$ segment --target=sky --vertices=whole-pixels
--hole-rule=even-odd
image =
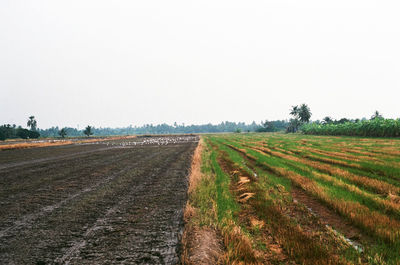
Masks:
[[[0,0],[0,122],[26,126],[28,116],[35,115],[40,129],[55,126],[83,127],[89,124],[98,127],[118,127],[151,123],[201,124],[228,121],[258,122],[265,120],[288,119],[290,106],[305,103],[311,108],[313,121],[328,116],[338,119],[370,117],[376,109],[388,118],[400,118],[400,2],[395,0],[340,0],[332,1],[310,0],[268,0],[260,1],[210,0],[194,1],[186,0],[106,1],[98,0],[40,1]]]

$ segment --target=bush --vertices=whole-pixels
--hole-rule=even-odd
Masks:
[[[6,139],[6,136],[4,132],[2,132],[4,131],[0,129],[0,140],[3,141]]]
[[[40,133],[36,131],[29,131],[28,136],[30,138],[35,138],[35,139],[40,137]]]
[[[304,134],[319,135],[332,135],[355,136],[385,137],[400,137],[400,120],[377,118],[374,119],[355,122],[346,122],[339,124],[318,124],[314,123],[310,124],[306,124],[302,126],[301,130]]]
[[[17,131],[16,135],[20,138],[24,139],[33,138],[39,138],[40,134],[39,133],[35,131],[31,131],[26,129],[18,128]]]

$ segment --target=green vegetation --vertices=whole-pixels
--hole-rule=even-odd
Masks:
[[[258,132],[272,132],[285,131],[289,125],[288,122],[283,120],[271,121],[266,120],[265,122],[261,122],[261,126],[256,129],[255,131]]]
[[[67,128],[63,128],[59,131],[59,135],[63,138],[67,135]]]
[[[292,133],[297,132],[299,127],[303,124],[305,124],[309,122],[312,114],[310,109],[307,104],[302,104],[299,106],[292,106],[290,113],[293,117],[290,121],[286,131],[290,133]]]
[[[39,138],[40,134],[36,131],[29,130],[21,128],[17,128],[16,130],[16,134],[17,138],[28,139],[30,139]]]
[[[238,128],[243,132],[253,132],[257,131],[260,132],[285,131],[288,125],[288,122],[284,120],[278,120],[276,121],[263,121],[259,123],[253,122],[249,124],[245,124],[244,122],[232,122],[226,121],[215,125],[211,124],[196,125],[174,124],[175,125],[161,124],[146,124],[142,126],[131,126],[119,128],[92,128],[94,135],[98,136],[119,135],[150,134],[179,134],[202,133],[215,133],[236,132]],[[42,137],[56,137],[61,128],[57,127],[52,127],[47,129],[41,129],[40,133]],[[68,131],[68,136],[83,136],[83,130],[79,130],[75,128],[67,127]]]
[[[191,194],[191,201],[199,213],[196,220],[203,220],[200,224],[217,228],[223,236],[226,250],[223,263],[278,263],[291,260],[299,264],[399,264],[400,234],[400,140],[393,140],[341,137],[325,137],[284,134],[231,134],[225,135],[203,137],[206,147],[203,152],[201,185]],[[356,248],[344,240],[343,236],[351,239]],[[233,250],[239,246],[247,246],[237,253]],[[240,237],[229,236],[236,231],[240,231]],[[369,122],[378,122],[381,118],[375,118]]]
[[[28,122],[27,121],[27,126],[31,128],[31,131],[36,131],[37,127],[37,122],[35,118],[35,116],[30,116]]]
[[[83,132],[85,135],[89,137],[91,135],[93,135],[92,127],[88,125]]]
[[[333,123],[318,124],[316,123],[306,124],[301,127],[301,131],[305,134],[320,135],[332,135],[355,136],[385,137],[400,137],[400,120],[389,119],[379,118],[380,117],[369,120],[360,121],[354,122],[348,122],[335,124]]]
[[[12,126],[9,124],[0,126],[0,140],[3,141],[7,139],[13,139],[17,138],[28,139],[39,138],[40,134],[37,130],[37,122],[34,116],[30,116],[28,121],[26,125],[32,129],[30,130],[25,129],[20,126],[12,125]]]

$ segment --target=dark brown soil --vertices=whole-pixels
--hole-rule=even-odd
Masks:
[[[186,202],[187,176],[192,153],[197,144],[198,137],[188,136],[164,138],[156,137],[137,139],[133,141],[113,141],[87,145],[76,145],[0,151],[0,260],[2,264],[104,264],[117,263],[140,264],[178,264],[180,255],[180,238],[183,227],[183,208]]]

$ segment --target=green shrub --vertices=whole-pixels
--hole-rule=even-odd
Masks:
[[[358,136],[381,137],[400,137],[400,120],[377,118],[376,119],[360,121],[356,122],[347,122],[340,124],[318,124],[316,123],[306,124],[302,126],[301,130],[304,134],[319,135],[331,135]]]

